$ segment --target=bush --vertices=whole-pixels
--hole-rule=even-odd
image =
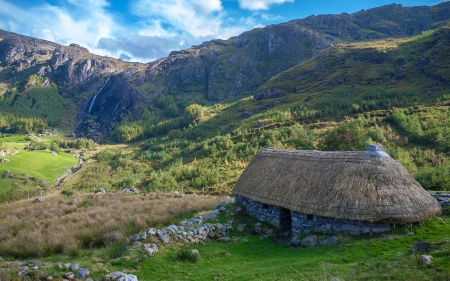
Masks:
[[[68,197],[72,196],[74,193],[70,191],[64,190],[60,193],[63,195],[66,195]]]
[[[200,257],[199,254],[195,253],[192,252],[191,249],[187,248],[180,248],[176,253],[175,259],[173,260],[178,261],[194,263],[198,261]]]

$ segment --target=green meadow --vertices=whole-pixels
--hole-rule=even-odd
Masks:
[[[10,162],[0,163],[0,172],[3,174],[6,170],[10,170],[15,175],[19,175],[20,178],[26,178],[27,176],[42,180],[46,180],[50,182],[50,184],[54,184],[57,178],[61,177],[66,171],[68,167],[75,166],[78,162],[75,155],[63,152],[58,153],[56,156],[51,154],[51,151],[47,150],[37,151],[27,151],[22,149],[30,142],[25,140],[25,136],[12,136],[14,137],[1,138],[3,148],[7,148],[11,149],[15,148],[19,149],[19,154],[15,155],[6,155],[6,158],[10,160]],[[0,190],[8,190],[12,187],[12,183],[18,180],[10,178],[0,178]],[[23,184],[23,182],[19,181],[19,187],[27,189],[35,188],[36,186],[32,184]]]

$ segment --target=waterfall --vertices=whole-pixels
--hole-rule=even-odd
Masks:
[[[110,119],[112,119],[116,111],[123,100],[127,95],[128,97],[129,92],[128,94],[124,96],[116,106],[113,111]]]
[[[94,97],[89,107],[88,113],[90,114],[91,111],[94,104],[95,100],[97,96],[102,90],[106,85],[110,78],[110,76],[109,76],[102,87],[100,89],[94,96]]]

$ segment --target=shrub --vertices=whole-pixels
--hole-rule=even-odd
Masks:
[[[184,247],[185,248],[181,248],[176,252],[175,259],[173,260],[178,261],[194,263],[198,261],[200,257],[199,254],[195,253],[192,252],[191,249]]]

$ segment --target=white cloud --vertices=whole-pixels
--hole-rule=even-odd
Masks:
[[[132,11],[138,16],[159,21],[169,27],[164,29],[172,29],[178,32],[185,32],[195,37],[227,34],[227,30],[223,26],[223,14],[221,12],[223,8],[220,0],[168,0],[164,1],[144,0],[139,0],[132,5]]]
[[[288,2],[294,2],[294,0],[238,0],[239,4],[239,5],[242,9],[253,10],[251,11],[260,10],[268,10],[272,4],[282,4]]]
[[[46,4],[32,7],[22,7],[11,3],[5,0],[0,0],[0,26],[5,26],[9,31],[53,41],[57,43],[66,45],[73,42],[88,48],[91,51],[103,55],[109,55],[104,51],[95,47],[100,38],[110,36],[111,30],[115,28],[114,20],[103,10],[107,3],[102,0],[85,0],[81,1],[69,0],[75,6],[59,7]]]

